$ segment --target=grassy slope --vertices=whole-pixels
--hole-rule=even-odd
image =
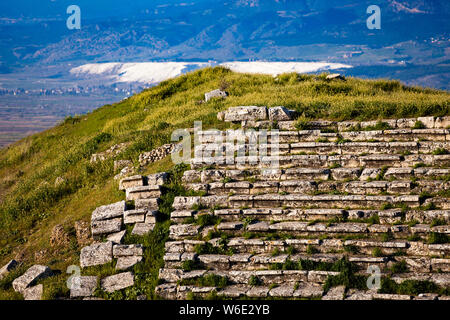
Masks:
[[[404,87],[397,81],[370,81],[350,78],[346,81],[326,81],[324,76],[300,76],[296,74],[286,74],[275,79],[270,76],[237,74],[221,68],[200,70],[165,82],[140,94],[113,105],[107,105],[83,116],[68,119],[63,123],[47,131],[28,137],[3,150],[0,155],[0,264],[18,255],[27,263],[35,262],[34,253],[42,248],[47,250],[40,262],[64,271],[66,266],[78,263],[78,247],[73,236],[70,245],[64,248],[50,248],[49,240],[51,229],[57,224],[63,224],[72,234],[74,222],[81,219],[88,221],[92,212],[97,206],[124,199],[124,193],[117,191],[117,182],[113,180],[113,159],[93,165],[88,162],[92,153],[104,151],[114,144],[131,141],[131,146],[115,159],[131,159],[137,163],[138,155],[170,141],[170,133],[176,128],[190,128],[195,120],[202,120],[204,128],[209,127],[223,128],[224,124],[216,122],[216,113],[231,106],[250,105],[285,106],[299,111],[305,118],[343,120],[367,120],[371,119],[434,115],[441,116],[450,114],[450,93],[428,89]],[[204,93],[219,87],[225,87],[230,94],[227,99],[201,103]],[[171,169],[172,163],[167,159],[146,168],[147,173]],[[65,182],[55,187],[56,177],[63,177]]]

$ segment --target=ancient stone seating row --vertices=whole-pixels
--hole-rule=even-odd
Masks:
[[[279,131],[265,131],[267,132],[230,130],[220,131],[216,130],[202,131],[197,132],[198,137],[200,144],[231,142],[239,141],[241,143],[248,143],[252,141],[267,139],[267,142],[276,141],[280,143],[289,143],[312,142],[325,139],[333,142],[345,140],[349,140],[357,142],[365,142],[374,141],[385,142],[398,141],[407,142],[418,141],[422,142],[429,141],[440,141],[438,142],[450,141],[450,129],[396,129],[394,130],[354,131],[334,133],[332,132],[324,132],[320,130]]]
[[[183,183],[187,185],[198,183],[213,183],[226,181],[230,182],[243,181],[276,181],[299,180],[356,180],[367,181],[368,178],[375,179],[378,175],[382,173],[382,168],[334,168],[330,169],[326,168],[292,168],[290,169],[279,169],[260,171],[262,170],[207,170],[189,170],[184,172],[182,179]],[[446,168],[435,168],[423,167],[417,168],[407,167],[401,168],[394,167],[390,168],[385,168],[383,176],[384,179],[411,180],[412,178],[423,179],[444,179],[450,175],[450,169]]]
[[[244,128],[280,128],[279,136],[251,130],[244,137],[240,131],[201,131],[199,135],[202,145],[195,150],[190,170],[184,173],[182,180],[185,187],[193,191],[196,196],[174,198],[169,238],[165,245],[164,265],[159,274],[161,282],[155,292],[164,298],[184,299],[191,294],[205,297],[213,293],[232,298],[245,297],[263,297],[378,300],[443,299],[449,298],[425,292],[416,296],[383,294],[370,290],[346,290],[341,285],[324,292],[323,285],[329,276],[337,276],[339,272],[320,269],[318,263],[335,263],[344,257],[359,268],[358,274],[366,274],[368,266],[378,266],[383,274],[398,283],[408,280],[427,280],[444,287],[450,286],[450,243],[429,240],[438,237],[445,239],[450,233],[450,202],[447,197],[450,156],[438,148],[448,150],[450,118],[397,119],[384,121],[393,129],[374,131],[358,131],[357,126],[364,128],[377,125],[377,121],[363,123],[318,121],[308,123],[309,130],[296,131],[286,109],[258,107],[235,107],[218,116],[226,121],[240,122]],[[211,274],[227,278],[226,286],[202,288],[191,281]],[[253,156],[258,138],[267,141],[258,151],[268,151],[269,156]],[[280,155],[270,155],[272,142],[278,139]],[[226,144],[227,134],[244,145]],[[406,268],[394,273],[390,270],[399,263],[405,263]],[[309,261],[310,271],[298,266],[297,261]],[[420,120],[427,129],[412,129]]]
[[[322,223],[318,222],[313,224],[309,222],[297,221],[293,221],[269,222],[265,221],[253,223],[246,225],[241,221],[228,221],[220,223],[217,227],[217,230],[227,232],[233,232],[234,235],[241,235],[247,232],[262,233],[260,234],[278,232],[301,236],[342,235],[355,235],[374,236],[389,233],[396,238],[403,238],[415,234],[422,234],[437,233],[450,234],[450,225],[431,226],[422,224],[413,226],[403,225],[389,225],[351,222],[334,223],[326,222]],[[179,224],[170,226],[170,238],[175,239],[181,239],[188,236],[193,237],[198,236],[201,232],[200,227],[194,224]]]
[[[176,197],[173,206],[175,210],[190,210],[197,206],[211,207],[220,206],[231,208],[272,208],[276,207],[297,208],[309,207],[314,208],[334,208],[345,207],[356,209],[372,207],[379,208],[386,204],[397,205],[405,205],[412,208],[420,206],[420,195],[401,195],[397,196],[385,195],[338,195],[330,194],[314,195],[292,194],[264,194],[262,195],[242,195],[220,196],[210,196]]]
[[[182,210],[172,211],[171,220],[177,223],[183,223],[186,219],[195,218],[203,214],[211,214],[219,218],[223,221],[234,221],[242,219],[256,219],[262,221],[306,221],[347,220],[368,219],[372,217],[377,217],[381,224],[397,224],[403,221],[415,221],[418,223],[430,223],[434,221],[443,221],[450,223],[450,210],[406,210],[406,212],[402,209],[372,210],[368,209],[349,210],[339,209],[302,209],[265,208],[245,209],[241,209],[236,209]]]
[[[450,182],[437,180],[421,181],[414,182],[397,180],[393,181],[353,181],[349,182],[325,181],[317,182],[313,180],[286,180],[281,182],[275,181],[262,181],[251,183],[245,181],[224,183],[220,182],[216,182],[207,184],[198,183],[194,184],[188,184],[186,187],[191,190],[204,192],[205,195],[229,195],[233,194],[252,195],[258,195],[264,193],[314,194],[319,192],[323,193],[336,192],[352,194],[366,195],[382,193],[399,194],[408,194],[412,193],[419,194],[423,192],[432,192],[446,190],[450,189]]]
[[[310,154],[329,155],[347,155],[384,154],[400,154],[404,153],[417,154],[428,154],[439,149],[450,150],[450,142],[420,141],[422,142],[397,142],[344,142],[340,143],[332,142],[307,142],[268,144],[235,144],[231,143],[209,144],[202,144],[195,147],[195,154],[206,156],[232,156],[236,153],[239,156],[252,155],[252,151],[255,155],[264,151],[268,155]]]
[[[370,154],[361,156],[355,155],[302,155],[268,156],[246,156],[231,158],[225,156],[217,157],[208,157],[192,158],[191,163],[191,169],[200,169],[206,167],[211,167],[229,169],[268,168],[273,168],[274,164],[280,168],[297,168],[301,167],[306,168],[326,168],[339,166],[341,167],[358,168],[363,167],[374,168],[386,166],[393,167],[415,167],[419,166],[450,167],[450,154],[441,155],[425,154],[400,155],[390,154]]]
[[[412,257],[426,257],[434,260],[435,265],[443,262],[448,264],[448,258],[434,258],[433,256],[449,255],[450,249],[450,244],[428,244],[421,241],[411,241],[399,239],[390,241],[385,241],[374,239],[365,239],[347,240],[339,238],[290,238],[283,240],[266,240],[263,238],[253,238],[249,239],[241,237],[234,237],[227,240],[227,248],[231,249],[233,253],[237,257],[248,257],[259,254],[273,254],[275,249],[280,253],[287,253],[293,249],[297,253],[308,253],[308,248],[313,247],[316,254],[309,254],[307,260],[315,259],[317,256],[321,257],[325,254],[340,252],[344,252],[346,247],[352,246],[356,253],[353,256],[369,255],[367,262],[373,258],[372,253],[373,249],[378,248],[381,250],[382,257],[402,252]],[[219,239],[213,239],[208,241],[202,240],[191,240],[184,238],[184,239],[168,241],[165,246],[165,261],[176,259],[180,261],[194,259],[196,247],[209,243],[214,246],[220,246]]]

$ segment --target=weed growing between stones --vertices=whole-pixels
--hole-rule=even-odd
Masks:
[[[347,290],[352,288],[361,290],[365,290],[367,287],[367,277],[365,276],[355,274],[358,270],[356,265],[348,261],[348,258],[344,258],[339,260],[335,266],[333,271],[337,271],[341,273],[335,276],[333,275],[328,276],[323,288],[326,293],[330,288],[343,285]]]
[[[410,280],[405,280],[399,284],[394,281],[389,277],[383,277],[381,280],[381,287],[378,291],[379,293],[392,294],[413,295],[417,295],[424,292],[429,293],[435,293],[443,295],[450,295],[450,288],[443,288],[434,283],[430,281]]]

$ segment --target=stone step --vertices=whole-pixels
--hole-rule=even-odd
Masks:
[[[334,219],[343,220],[368,219],[374,216],[377,216],[381,224],[391,224],[401,222],[404,216],[404,221],[415,221],[418,223],[430,223],[434,221],[443,221],[450,224],[450,210],[431,210],[427,211],[419,210],[409,210],[405,212],[401,209],[377,210],[366,210],[362,209],[358,210],[328,209],[293,209],[271,208],[255,208],[253,209],[221,209],[213,210],[212,214],[220,218],[224,221],[230,221],[242,219],[257,219],[261,221],[302,221],[329,220]],[[192,218],[199,214],[211,213],[211,211],[206,212],[191,210],[172,211],[171,218],[174,222],[182,222],[187,218]]]
[[[342,180],[366,180],[369,178],[375,179],[382,172],[381,168],[369,168],[365,169],[357,168],[335,168],[331,169],[325,168],[300,168],[267,170],[263,171],[257,169],[243,170],[201,170],[203,171],[191,170],[185,171],[182,178],[184,184],[206,183],[221,182],[227,181],[232,182],[247,181],[275,181],[298,180],[333,180],[337,181]],[[384,179],[410,180],[411,178],[424,179],[433,179],[440,178],[444,179],[450,176],[450,169],[433,168],[425,167],[417,168],[407,167],[384,168]]]
[[[196,157],[216,157],[225,156],[232,157],[236,154],[237,156],[254,155],[260,154],[269,155],[281,155],[305,153],[306,154],[318,154],[325,155],[334,154],[343,155],[350,154],[348,155],[371,154],[399,154],[403,153],[422,154],[427,154],[439,149],[450,150],[450,142],[441,141],[399,142],[369,142],[365,141],[361,142],[344,142],[340,143],[334,142],[308,142],[286,143],[282,142],[270,144],[264,143],[243,144],[223,143],[215,144],[217,143],[203,144],[195,146],[194,153]]]
[[[224,277],[227,277],[228,281],[233,284],[248,284],[251,277],[256,277],[260,280],[262,284],[278,284],[289,283],[294,284],[297,282],[307,282],[311,284],[323,284],[329,275],[338,275],[340,272],[328,271],[321,271],[289,270],[208,270],[204,270],[184,271],[180,269],[168,269],[164,268],[159,270],[159,277],[166,282],[174,282],[201,277],[209,274],[213,274]]]
[[[237,130],[217,131],[208,130],[198,132],[199,143],[203,144],[216,143],[226,143],[224,142],[234,143],[238,141],[241,143],[257,140],[270,142],[275,141],[282,143],[313,142],[324,139],[334,142],[335,141],[349,140],[354,142],[373,141],[375,140],[384,142],[399,141],[403,142],[408,141],[450,141],[450,129],[408,129],[403,129],[380,130],[364,131],[343,131],[338,133],[330,132],[322,132],[320,129],[316,130],[303,130],[273,131],[264,132],[247,130],[246,132]]]
[[[192,158],[191,163],[191,169],[200,169],[213,166],[216,168],[233,169],[271,168],[297,168],[301,167],[316,168],[342,167],[357,168],[365,167],[372,168],[380,168],[385,166],[397,168],[402,167],[414,167],[421,166],[444,167],[450,166],[450,155],[414,154],[405,156],[390,154],[370,154],[365,156],[349,155],[296,155],[255,157],[239,157],[226,159],[226,157],[212,157]]]
[[[287,252],[291,249],[298,253],[305,253],[313,251],[319,253],[326,254],[336,252],[355,252],[355,254],[368,255],[372,255],[374,249],[379,249],[381,254],[385,256],[401,253],[411,256],[448,256],[450,252],[450,244],[428,244],[424,241],[393,240],[384,241],[373,239],[346,240],[341,238],[336,238],[328,237],[324,239],[318,237],[304,238],[296,238],[292,237],[284,240],[267,240],[263,237],[254,238],[232,237],[226,241],[227,247],[232,250],[235,254],[266,254],[274,252],[272,251]],[[197,248],[204,246],[207,242],[202,240],[192,240],[181,238],[176,241],[169,241],[165,244],[166,254],[175,254],[175,256],[186,253],[193,254]],[[213,239],[209,241],[214,247],[219,245],[219,239]],[[352,250],[345,250],[351,248]]]
[[[437,180],[421,181],[412,182],[407,180],[379,181],[352,181],[348,182],[336,181],[321,181],[317,182],[313,180],[285,180],[283,181],[259,181],[252,183],[244,181],[234,182],[227,182],[199,183],[185,184],[186,188],[193,191],[202,192],[206,195],[258,195],[266,193],[299,194],[336,193],[346,194],[369,195],[385,193],[394,194],[420,194],[424,192],[432,192],[446,190],[450,190],[450,182]]]
[[[301,269],[308,268],[308,263],[316,263],[324,268],[325,265],[330,265],[337,262],[345,256],[363,272],[370,266],[378,266],[382,272],[389,272],[396,263],[404,261],[408,271],[425,273],[434,272],[448,272],[450,269],[450,259],[442,258],[435,258],[416,256],[380,256],[374,257],[370,255],[353,254],[345,253],[321,253],[317,254],[297,253],[289,253],[286,247],[276,248],[280,251],[265,253],[238,253],[230,255],[210,254],[199,254],[190,252],[178,253],[168,253],[164,256],[165,268],[174,269],[181,269],[185,260],[195,260],[206,270],[231,270],[248,271],[263,270],[286,269],[282,266],[289,266],[290,269]],[[289,247],[291,251],[293,247]],[[301,261],[302,265],[298,265]]]
[[[280,222],[270,221],[254,222],[247,225],[240,221],[233,221],[229,222],[222,222],[216,226],[217,231],[231,232],[235,235],[240,235],[246,232],[265,233],[282,232],[300,236],[311,236],[324,234],[329,235],[341,234],[348,235],[356,234],[371,235],[378,235],[392,232],[392,236],[396,238],[404,238],[413,234],[420,235],[428,235],[431,233],[446,234],[450,234],[450,225],[444,225],[431,227],[428,225],[418,225],[411,227],[407,225],[391,225],[374,224],[355,222],[341,222],[343,223],[319,222],[285,221]],[[185,228],[194,233],[195,225],[188,224],[172,226],[170,236],[173,238],[180,238],[179,232],[186,232]],[[196,229],[196,235],[201,231]]]
[[[126,198],[128,201],[133,200],[143,199],[158,198],[161,196],[161,187],[157,185],[150,185],[146,186],[141,186],[133,187],[126,189]]]
[[[329,128],[337,130],[340,132],[345,132],[358,127],[363,129],[375,126],[380,122],[388,124],[393,129],[406,129],[413,128],[419,120],[426,129],[448,129],[450,122],[450,117],[445,116],[443,117],[426,117],[412,118],[390,119],[379,120],[358,122],[354,121],[340,121],[340,122],[324,120],[308,121],[308,127],[312,129],[318,129]],[[273,122],[256,118],[248,119],[242,120],[242,128],[269,128],[273,127]],[[278,128],[281,130],[295,130],[296,126],[296,121],[281,120],[277,122]]]
[[[276,207],[291,208],[348,208],[352,209],[371,208],[380,208],[386,205],[405,205],[414,208],[420,205],[420,197],[417,195],[402,195],[398,196],[382,195],[375,196],[367,195],[314,195],[292,194],[288,195],[274,194],[264,194],[262,195],[244,195],[222,196],[206,196],[202,197],[198,196],[190,197],[175,197],[173,208],[176,210],[195,210],[196,207],[213,208],[218,206],[228,208],[272,208]]]
[[[450,200],[447,198],[434,197],[432,198],[426,199],[424,205],[426,206],[432,204],[436,207],[446,210],[450,209]]]

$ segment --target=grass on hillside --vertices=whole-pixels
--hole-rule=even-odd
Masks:
[[[34,262],[34,252],[45,248],[48,252],[40,263],[65,271],[66,266],[77,262],[79,248],[76,244],[66,248],[51,248],[48,241],[53,227],[57,224],[63,224],[68,230],[72,230],[74,222],[81,219],[88,221],[93,210],[98,206],[124,199],[124,193],[117,191],[117,183],[114,179],[113,161],[119,159],[131,159],[137,166],[139,154],[169,142],[174,128],[192,128],[194,120],[201,120],[204,128],[224,129],[230,125],[217,122],[216,113],[232,106],[245,105],[265,105],[271,107],[281,105],[298,111],[303,119],[368,120],[387,118],[449,115],[450,93],[442,91],[403,86],[399,81],[348,79],[344,81],[327,81],[325,75],[311,75],[285,74],[277,77],[234,73],[226,69],[218,67],[204,69],[166,81],[137,95],[112,105],[107,105],[85,115],[67,118],[64,122],[44,132],[30,136],[2,150],[0,159],[0,265],[4,264],[10,259],[17,256],[26,264]],[[118,156],[96,164],[89,163],[92,153],[103,152],[111,146],[123,142],[131,142],[130,146]],[[230,93],[227,99],[215,99],[203,104],[204,93],[220,87]],[[173,166],[169,158],[148,167],[146,173],[168,170]],[[55,179],[62,177],[64,182],[55,185]]]

